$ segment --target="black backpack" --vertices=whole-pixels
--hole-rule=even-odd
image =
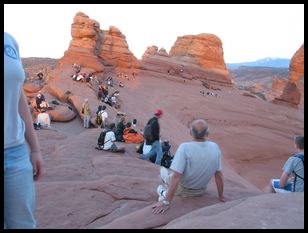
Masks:
[[[299,175],[294,171],[293,172],[295,175],[293,187],[293,192],[295,192],[295,184],[296,186],[297,177],[303,180],[305,179]],[[304,154],[299,153],[297,154],[296,154],[292,157],[295,157],[300,158],[303,164],[303,168],[304,166]]]
[[[99,138],[98,139],[98,146],[104,146],[105,142],[105,137],[107,133],[108,132],[112,130],[108,129],[104,129],[100,134]]]
[[[163,155],[161,161],[161,166],[166,167],[164,168],[169,168],[171,165],[173,159],[173,155],[172,157],[170,150],[171,146],[169,143],[164,142],[162,143],[162,147]],[[148,159],[153,163],[155,163],[156,159],[156,155],[152,156]]]

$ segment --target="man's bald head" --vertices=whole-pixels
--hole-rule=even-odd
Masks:
[[[208,135],[208,124],[205,120],[201,119],[194,120],[191,126],[191,131],[193,138],[198,139],[205,139]]]

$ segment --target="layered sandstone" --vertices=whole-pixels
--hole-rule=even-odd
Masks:
[[[290,65],[290,81],[294,81],[296,82],[302,79],[302,78],[304,74],[304,45],[302,45],[294,55],[291,60]]]
[[[168,75],[180,77],[186,79],[198,79],[206,81],[210,83],[225,86],[231,86],[232,84],[230,76],[225,64],[223,56],[223,50],[221,41],[217,36],[210,34],[201,34],[197,35],[188,35],[178,38],[168,54],[165,49],[161,48],[158,52],[158,46],[149,46],[142,57],[142,66],[144,70],[148,70],[159,73],[163,75]]]
[[[86,14],[80,12],[75,15],[71,28],[72,39],[68,49],[58,63],[58,68],[61,68],[65,64],[71,64],[77,63],[82,67],[86,67],[94,70],[99,73],[104,71],[104,65],[113,66],[119,68],[134,68],[138,67],[138,61],[129,49],[125,35],[122,34],[120,30],[113,26],[110,26],[109,30],[101,30],[98,22],[89,18]]]
[[[106,30],[102,31],[102,43],[101,50],[99,55],[103,60],[105,65],[114,66],[120,68],[137,68],[139,67],[139,63],[137,59],[129,49],[129,47],[127,43],[126,38],[119,29],[113,26],[110,26],[109,30]]]
[[[285,103],[290,104],[294,106],[298,106],[299,104],[303,102],[303,93],[304,93],[302,88],[301,81],[304,75],[304,45],[302,45],[299,49],[294,55],[291,60],[289,70],[290,70],[288,83],[287,81],[280,96],[274,99],[274,103]]]

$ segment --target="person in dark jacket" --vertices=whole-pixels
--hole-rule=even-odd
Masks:
[[[124,142],[123,135],[123,134],[125,127],[125,119],[123,116],[120,120],[120,121],[116,127],[115,135],[116,139],[116,141]]]
[[[152,146],[151,150],[147,153],[143,155],[140,156],[140,159],[148,159],[153,156],[155,156],[156,157],[155,162],[155,164],[160,165],[161,165],[161,161],[163,153],[160,141],[160,126],[158,121],[162,116],[163,113],[162,110],[158,109],[155,113],[153,118],[152,118],[148,121],[147,125],[151,125],[151,138],[145,138],[145,143],[148,145],[152,145]]]

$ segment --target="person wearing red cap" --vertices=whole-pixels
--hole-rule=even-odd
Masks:
[[[163,153],[160,141],[160,126],[158,120],[158,119],[162,117],[163,113],[163,111],[159,109],[157,109],[154,115],[148,122],[145,128],[143,133],[145,140],[146,145],[152,145],[152,146],[151,150],[147,153],[143,155],[140,156],[140,159],[148,159],[151,157],[156,156],[155,162],[155,164],[160,165],[161,165],[161,161]]]

